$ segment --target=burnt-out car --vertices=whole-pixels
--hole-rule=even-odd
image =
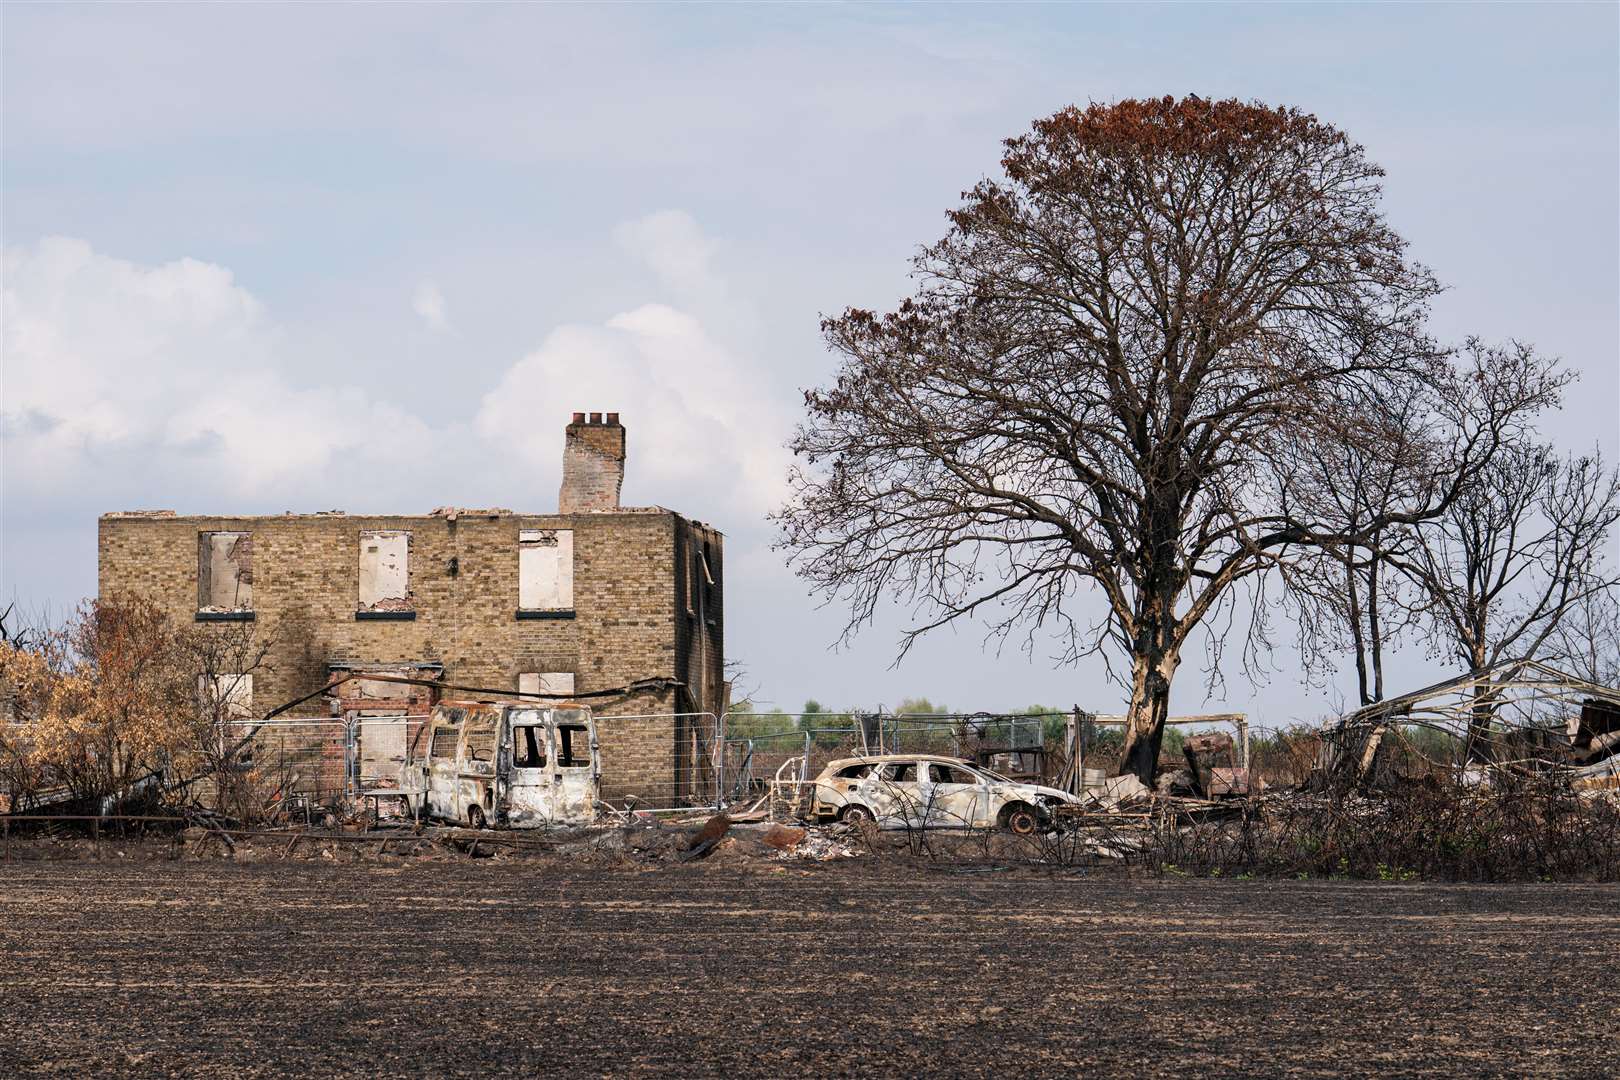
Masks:
[[[854,757],[831,761],[815,781],[810,815],[816,820],[871,821],[881,828],[1003,828],[1026,836],[1053,827],[1055,806],[1078,803],[1077,797],[1055,788],[1017,782],[962,760],[942,756],[897,754]]]

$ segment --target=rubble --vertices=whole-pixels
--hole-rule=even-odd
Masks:
[[[728,815],[723,811],[710,818],[698,832],[691,836],[686,846],[677,856],[682,861],[690,861],[704,858],[717,847],[730,829],[731,821]]]
[[[1186,737],[1182,746],[1192,784],[1194,794],[1207,797],[1211,795],[1212,775],[1214,769],[1221,766],[1236,767],[1236,762],[1232,760],[1233,742],[1231,736],[1220,731]]]
[[[773,823],[766,830],[761,839],[768,846],[784,851],[791,851],[805,841],[808,835],[807,829],[787,826]]]
[[[1094,796],[1095,800],[1111,810],[1130,804],[1152,799],[1153,792],[1135,774],[1128,774],[1112,777],[1105,781],[1101,791]]]
[[[1250,770],[1236,767],[1217,767],[1211,768],[1206,793],[1211,799],[1250,794]]]
[[[820,861],[858,857],[863,854],[864,846],[857,831],[847,826],[834,826],[807,830],[805,838],[791,849],[781,852],[777,858],[791,858]]]

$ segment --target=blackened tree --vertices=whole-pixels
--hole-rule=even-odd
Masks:
[[[1366,397],[1338,424],[1311,434],[1286,473],[1284,488],[1295,517],[1314,521],[1319,543],[1298,558],[1280,565],[1285,601],[1295,607],[1302,655],[1312,667],[1331,667],[1340,653],[1353,656],[1360,707],[1384,699],[1383,661],[1386,651],[1403,632],[1414,631],[1433,641],[1459,630],[1458,612],[1469,603],[1455,596],[1459,580],[1431,557],[1444,535],[1458,531],[1447,523],[1501,504],[1498,477],[1513,469],[1536,439],[1533,423],[1540,411],[1554,404],[1573,377],[1556,362],[1521,341],[1493,347],[1475,338],[1456,353],[1451,371],[1430,384],[1422,398],[1385,395]],[[1438,508],[1433,518],[1415,521],[1402,511],[1429,502]],[[1454,470],[1441,502],[1434,501],[1435,478]],[[1464,669],[1476,670],[1471,649]]]
[[[1173,685],[1190,634],[1323,530],[1292,512],[1281,478],[1312,433],[1344,427],[1345,410],[1367,395],[1424,397],[1449,366],[1423,330],[1428,302],[1439,287],[1379,212],[1381,170],[1343,132],[1295,109],[1189,97],[1065,109],[1004,144],[1003,175],[966,191],[946,237],[915,257],[916,293],[887,315],[853,308],[823,322],[826,341],[844,359],[834,385],[806,393],[807,416],[795,435],[790,501],[777,513],[781,545],[814,589],[850,604],[847,635],[869,622],[885,596],[911,603],[917,619],[903,634],[901,654],[923,633],[963,618],[985,616],[992,634],[1054,632],[1061,661],[1111,652],[1129,664],[1129,720],[1123,769],[1152,779]],[[1383,512],[1367,528],[1422,516],[1444,499],[1445,478],[1433,476],[1414,504]],[[1092,620],[1075,607],[1078,592],[1096,590],[1106,602],[1106,615]]]
[[[1425,625],[1437,653],[1476,677],[1510,680],[1517,674],[1512,661],[1527,658],[1559,659],[1570,638],[1559,633],[1570,614],[1588,603],[1612,603],[1620,578],[1605,560],[1605,549],[1620,515],[1620,474],[1605,468],[1598,453],[1562,458],[1551,446],[1527,441],[1503,446],[1440,515],[1413,528],[1413,543],[1393,561],[1419,588]],[[1484,756],[1494,712],[1492,687],[1483,681],[1474,690],[1479,703],[1470,716],[1469,755]]]

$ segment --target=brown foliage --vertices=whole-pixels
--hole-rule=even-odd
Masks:
[[[1095,652],[1128,662],[1131,718],[1123,767],[1151,779],[1174,676],[1191,633],[1210,619],[1249,607],[1267,573],[1338,530],[1294,506],[1285,483],[1305,443],[1329,432],[1372,438],[1349,422],[1374,395],[1414,402],[1412,424],[1429,424],[1442,408],[1451,368],[1424,330],[1427,303],[1439,287],[1379,213],[1381,171],[1343,132],[1294,109],[1188,97],[1066,109],[1006,143],[1002,178],[980,181],[950,215],[951,233],[916,257],[917,292],[888,315],[852,308],[822,324],[828,344],[845,360],[832,387],[808,391],[779,541],[817,591],[850,603],[849,634],[869,622],[884,596],[912,606],[917,619],[901,644],[964,616],[986,616],[992,636],[1053,634],[1061,663]],[[1382,508],[1361,530],[1437,512],[1472,458],[1428,463],[1401,505]],[[1484,445],[1471,429],[1451,444],[1472,455]],[[1094,589],[1107,604],[1101,616],[1078,598]],[[1212,672],[1220,669],[1220,637],[1212,637]]]
[[[263,667],[268,638],[256,639],[252,627],[175,627],[162,608],[142,597],[111,597],[85,603],[65,626],[36,633],[27,642],[0,642],[0,683],[8,687],[10,708],[0,724],[0,782],[11,805],[20,810],[43,801],[90,801],[103,808],[121,804],[144,788],[156,794],[175,779],[212,771],[224,760],[226,726],[237,717],[229,698],[231,680]]]

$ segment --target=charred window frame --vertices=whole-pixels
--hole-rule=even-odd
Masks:
[[[695,619],[697,603],[696,597],[697,565],[698,556],[695,551],[691,550],[689,545],[688,552],[682,562],[684,580],[683,580],[686,616],[690,619]]]
[[[717,581],[712,571],[711,546],[708,541],[704,541],[699,552],[700,586],[702,590],[703,601],[702,610],[705,623],[711,626],[716,625],[717,596]]]
[[[252,534],[244,531],[209,531],[198,533],[198,596],[196,616],[198,621],[249,621],[254,618],[252,590],[253,580],[253,549]]]

